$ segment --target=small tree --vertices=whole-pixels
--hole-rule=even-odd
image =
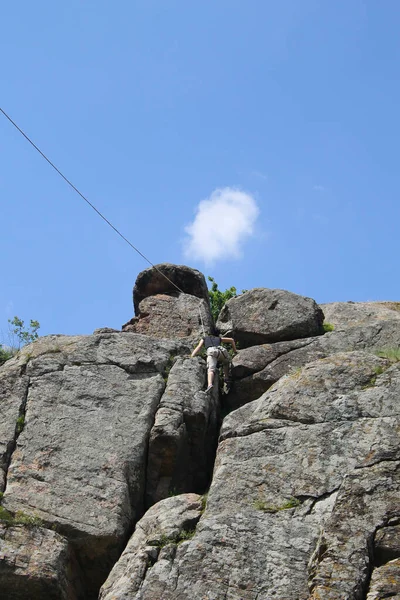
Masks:
[[[210,289],[208,290],[209,294],[211,308],[211,312],[215,323],[222,308],[227,301],[237,295],[237,289],[233,286],[227,289],[223,292],[218,289],[218,285],[215,281],[213,277],[208,276],[208,279],[212,284]]]
[[[34,341],[39,337],[38,332],[40,325],[38,321],[34,320],[30,320],[30,325],[26,328],[23,320],[16,316],[12,320],[8,319],[9,326],[8,343],[0,343],[0,366],[15,355],[22,346],[26,344]],[[16,342],[16,338],[18,338],[18,345]]]
[[[9,318],[8,322],[13,327],[11,328],[12,334],[16,335],[19,341],[18,350],[25,344],[30,343],[36,340],[39,336],[37,332],[40,327],[40,323],[36,320],[30,320],[30,324],[29,327],[25,327],[25,322],[16,316],[11,320]]]

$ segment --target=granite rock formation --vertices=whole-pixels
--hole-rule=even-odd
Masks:
[[[229,331],[240,344],[244,348],[258,344],[269,343],[302,338],[322,334],[324,316],[322,311],[314,300],[283,290],[276,290],[264,288],[255,288],[227,301],[218,318],[217,325],[221,331],[225,332]]]
[[[156,271],[148,269],[136,280],[138,318],[122,333],[105,327],[88,336],[50,336],[38,339],[0,367],[0,596],[12,600],[196,600],[371,600],[400,597],[400,477],[400,364],[397,359],[400,342],[399,303],[336,303],[319,307],[312,300],[281,291],[256,288],[228,302],[219,318],[243,344],[233,362],[234,385],[228,396],[221,397],[217,382],[212,393],[206,395],[206,365],[203,357],[189,358],[195,339],[203,334],[200,319],[195,315],[200,302],[212,325],[202,274],[187,267],[164,267],[182,291],[167,289]],[[335,329],[324,334],[322,315]]]
[[[143,299],[152,296],[169,293],[173,294],[182,293],[191,295],[204,300],[208,305],[209,299],[207,285],[203,274],[196,270],[183,265],[176,265],[168,263],[161,263],[142,271],[137,278],[133,290],[133,299],[135,315],[140,313],[139,305]]]
[[[236,382],[235,388],[227,400],[227,407],[232,410],[258,397],[283,376],[313,360],[319,359],[341,351],[363,350],[376,351],[388,348],[398,348],[400,344],[400,303],[360,303],[360,307],[353,303],[334,303],[330,305],[322,305],[327,323],[334,328],[323,336],[310,337],[254,346],[242,350],[233,360],[233,371]]]
[[[204,276],[198,271],[185,266],[178,266],[167,263],[163,263],[147,269],[139,274],[135,283],[133,291],[133,303],[136,316],[122,326],[122,330],[135,333],[139,333],[165,339],[186,338],[190,344],[212,330],[213,322],[211,314],[207,287]]]

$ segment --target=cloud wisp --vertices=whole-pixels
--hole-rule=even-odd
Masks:
[[[201,201],[197,208],[194,221],[184,228],[187,235],[184,245],[184,253],[187,258],[201,260],[207,264],[213,264],[219,260],[236,259],[241,257],[243,243],[253,234],[256,221],[260,212],[256,202],[252,195],[235,188],[226,187],[215,190],[208,198]]]

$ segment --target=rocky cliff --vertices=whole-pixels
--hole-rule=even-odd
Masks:
[[[319,306],[311,299],[280,290],[257,288],[227,302],[219,317],[218,327],[238,340],[240,349],[233,361],[233,386],[228,396],[222,396],[218,385],[206,395],[206,365],[203,357],[189,358],[195,343],[212,324],[204,276],[193,269],[166,264],[141,272],[134,287],[135,316],[118,331],[104,328],[88,336],[47,336],[29,345],[0,368],[0,598],[7,600],[324,600],[400,598],[400,361],[400,305],[396,303],[336,303]]]

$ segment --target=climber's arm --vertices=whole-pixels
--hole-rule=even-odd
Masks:
[[[235,342],[233,338],[223,337],[222,336],[221,340],[223,343],[227,343],[231,344],[235,353],[237,353],[237,350]]]
[[[196,355],[200,350],[204,343],[204,341],[202,338],[199,343],[195,349],[193,351],[191,355],[191,357],[197,356]]]

